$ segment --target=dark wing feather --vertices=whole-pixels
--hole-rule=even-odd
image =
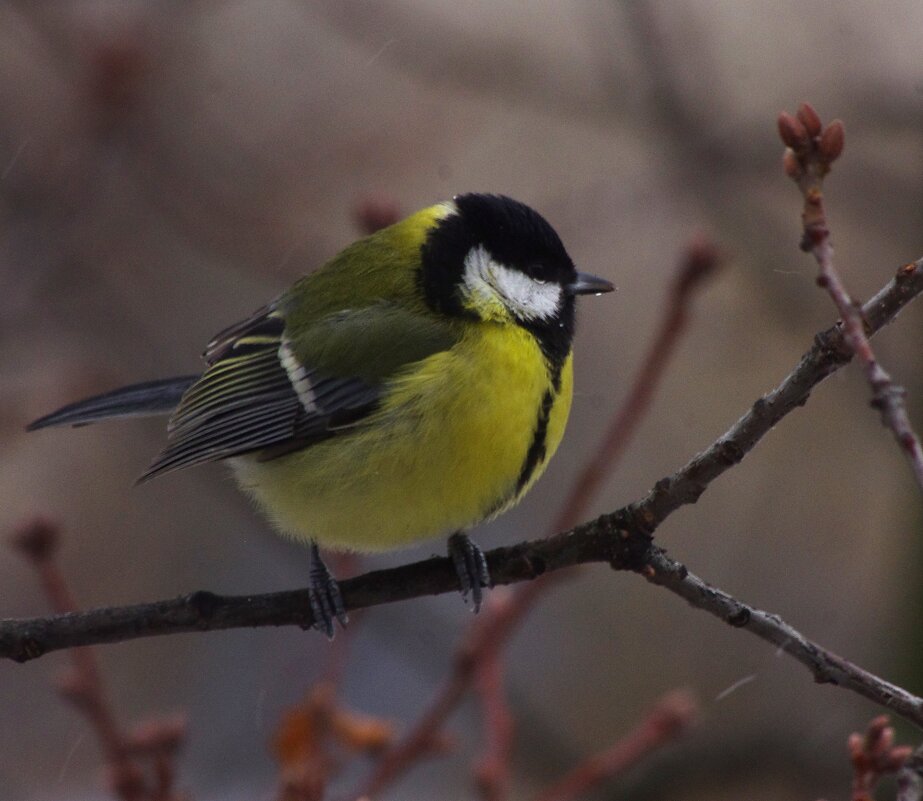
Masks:
[[[284,319],[276,307],[276,301],[259,309],[248,318],[229,327],[218,333],[208,344],[203,354],[204,360],[210,365],[217,363],[233,350],[238,351],[248,343],[257,344],[262,340],[269,342],[274,338],[278,341],[284,328]]]
[[[186,391],[169,424],[169,443],[139,480],[143,482],[163,473],[194,465],[254,452],[262,452],[261,458],[274,458],[327,438],[365,416],[376,407],[380,391],[378,387],[353,377],[329,377],[307,367],[299,369],[300,396],[280,358],[284,335],[284,320],[268,306],[252,318],[225,331],[210,343],[205,355],[210,366],[199,380]]]

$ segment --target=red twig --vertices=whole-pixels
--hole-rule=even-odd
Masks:
[[[885,775],[898,773],[911,755],[913,749],[908,746],[894,746],[895,731],[889,724],[888,716],[882,715],[873,719],[869,724],[865,734],[853,733],[848,739],[848,750],[854,773],[851,801],[873,801],[873,790],[881,778]]]
[[[656,334],[639,369],[626,399],[612,419],[599,447],[582,469],[553,526],[553,533],[571,528],[584,518],[591,500],[614,467],[651,404],[653,397],[677,344],[685,330],[689,319],[690,305],[694,292],[720,266],[721,258],[717,247],[701,235],[689,243],[669,291],[666,310]]]
[[[146,722],[128,735],[119,726],[105,690],[105,686],[93,648],[85,646],[69,649],[73,668],[61,681],[61,692],[91,723],[102,748],[112,792],[123,801],[180,801],[173,788],[175,756],[185,736],[185,718]],[[78,606],[62,573],[54,560],[60,541],[60,527],[55,523],[42,517],[35,517],[21,525],[12,537],[12,544],[27,557],[35,569],[52,607],[59,614],[75,612]],[[153,782],[149,782],[136,757],[148,757],[152,762]]]
[[[515,729],[515,723],[504,693],[503,680],[503,662],[497,650],[489,650],[478,662],[475,688],[480,699],[485,729],[485,744],[483,752],[475,764],[474,774],[480,796],[486,801],[502,801],[507,795],[510,779],[510,765]],[[492,604],[497,590],[489,596]]]
[[[364,195],[357,200],[354,206],[353,213],[354,220],[362,233],[367,235],[398,222],[403,216],[398,202],[391,195],[369,193]]]
[[[103,751],[113,792],[123,801],[142,801],[145,796],[143,775],[129,755],[127,739],[119,727],[106,695],[96,659],[91,647],[71,648],[72,671],[61,681],[62,693],[90,720]],[[14,535],[13,542],[31,561],[53,609],[60,614],[75,611],[78,607],[63,576],[53,560],[60,538],[59,527],[51,521],[37,517],[22,525]]]
[[[918,484],[923,491],[923,448],[911,425],[904,403],[905,390],[894,382],[878,361],[868,339],[860,305],[850,296],[835,266],[822,189],[823,180],[842,151],[844,144],[844,128],[841,121],[835,120],[824,128],[815,110],[808,103],[802,103],[795,117],[783,111],[778,118],[780,137],[787,146],[783,161],[784,170],[797,184],[804,198],[802,217],[803,233],[801,248],[814,256],[819,268],[818,285],[827,290],[841,316],[846,344],[857,357],[872,389],[872,406],[880,411],[884,425],[890,429],[910,462]]]
[[[694,699],[685,691],[674,691],[662,697],[636,729],[609,748],[587,759],[537,797],[535,801],[569,801],[583,797],[601,783],[618,777],[685,732],[697,717],[697,706]]]
[[[521,615],[521,606],[516,603],[518,596],[511,593],[495,593],[490,594],[490,601],[479,616],[466,630],[462,640],[455,652],[451,673],[423,715],[401,741],[383,756],[361,790],[351,796],[355,798],[375,798],[412,764],[422,757],[444,750],[445,739],[441,735],[443,725],[465,694],[484,660],[492,658],[503,648]]]
[[[185,739],[187,727],[186,715],[176,715],[175,717],[141,723],[129,733],[128,742],[130,753],[139,756],[148,756],[152,762],[153,784],[148,797],[151,801],[179,801],[179,797],[173,793],[176,775],[175,769],[177,754]]]

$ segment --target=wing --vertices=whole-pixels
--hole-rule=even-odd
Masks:
[[[187,390],[171,419],[168,429],[169,443],[139,481],[181,468],[252,452],[264,459],[276,458],[341,433],[358,424],[376,408],[389,377],[408,364],[451,346],[454,340],[450,331],[434,318],[383,302],[364,309],[338,311],[305,328],[290,330],[283,311],[272,304],[215,337],[204,353],[208,367],[200,379]]]

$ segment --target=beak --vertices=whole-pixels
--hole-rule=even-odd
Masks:
[[[593,294],[598,295],[613,291],[614,287],[612,283],[607,280],[592,275],[587,273],[578,272],[574,282],[565,286],[565,293],[573,295]]]

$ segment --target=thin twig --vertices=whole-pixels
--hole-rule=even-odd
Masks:
[[[780,136],[788,147],[784,159],[785,170],[798,186],[804,198],[802,249],[814,256],[819,268],[818,285],[826,289],[840,313],[843,323],[845,344],[857,357],[872,391],[871,405],[881,413],[883,424],[890,429],[910,463],[919,487],[923,491],[923,448],[910,422],[904,401],[905,389],[894,383],[889,373],[879,363],[866,335],[861,306],[850,296],[834,263],[833,250],[824,204],[823,179],[843,150],[844,132],[842,121],[835,120],[824,128],[817,114],[809,104],[803,103],[794,117],[784,112],[779,117]]]
[[[756,608],[707,583],[693,574],[683,565],[667,557],[661,549],[653,548],[646,565],[639,571],[653,583],[664,587],[686,599],[693,607],[706,611],[734,627],[744,629],[777,647],[808,668],[818,684],[830,684],[848,689],[886,708],[923,730],[923,700],[902,688],[883,679],[820,646],[787,623],[779,616]]]
[[[359,230],[365,235],[372,234],[399,221],[404,216],[397,201],[393,196],[381,193],[366,193],[355,201],[353,209],[353,217]]]
[[[655,706],[634,730],[609,748],[585,760],[558,781],[538,795],[535,801],[576,801],[584,797],[602,782],[619,777],[658,750],[684,733],[695,720],[698,714],[696,702],[687,692],[673,691],[660,699]]]
[[[375,798],[412,764],[422,756],[431,754],[442,739],[440,735],[445,722],[466,693],[481,663],[503,648],[521,616],[521,603],[515,595],[493,592],[490,597],[489,613],[474,620],[466,631],[462,642],[455,652],[452,668],[448,677],[424,713],[407,734],[393,747],[385,753],[359,791],[350,796],[359,798]]]
[[[856,732],[850,735],[847,745],[853,772],[853,781],[851,801],[874,801],[874,789],[883,776],[898,774],[912,753],[912,747],[906,746],[894,745],[895,733],[887,715],[879,715],[870,722],[864,735]]]
[[[148,758],[151,762],[152,784],[146,801],[187,801],[187,795],[177,793],[175,789],[177,771],[176,766],[178,753],[186,738],[187,722],[185,714],[178,714],[171,717],[146,721],[134,726],[128,735],[128,747],[132,756]]]
[[[654,395],[676,346],[687,326],[693,294],[721,264],[720,253],[713,243],[702,237],[697,237],[688,244],[668,294],[665,314],[623,404],[615,414],[599,446],[580,472],[570,494],[552,528],[552,532],[563,531],[573,527],[586,516],[590,502],[623,454],[631,437],[637,430],[642,418],[650,407]]]
[[[919,746],[905,762],[897,777],[897,793],[895,801],[923,801],[923,746]]]
[[[552,582],[564,576],[565,572],[556,572],[539,577],[511,593],[502,593],[503,588],[495,586],[481,615],[469,624],[454,652],[452,670],[418,720],[397,744],[384,754],[358,792],[349,798],[375,798],[420,758],[432,755],[434,743],[440,743],[443,739],[440,734],[446,722],[462,700],[479,674],[479,669],[486,663],[499,660],[499,655],[518,626]],[[494,756],[503,753],[502,749],[494,749]]]
[[[90,721],[102,748],[111,790],[121,801],[176,801],[179,797],[174,794],[175,755],[185,735],[185,720],[179,717],[168,720],[146,722],[128,735],[118,725],[93,648],[85,646],[71,648],[72,669],[61,681],[62,694]],[[60,614],[74,613],[77,608],[75,599],[54,558],[60,543],[60,530],[58,524],[37,516],[21,525],[12,538],[12,542],[29,560],[35,569],[53,609]],[[148,780],[136,757],[150,758],[153,768],[153,785]]]
[[[514,718],[506,698],[503,684],[504,663],[500,653],[491,649],[478,661],[475,680],[475,688],[484,720],[484,748],[475,765],[474,772],[476,784],[481,798],[485,801],[502,801],[507,795],[510,782],[510,767],[515,729]]]
[[[845,342],[841,323],[817,334],[812,347],[777,388],[756,400],[752,406],[726,433],[674,474],[658,481],[651,494],[627,508],[653,531],[672,511],[683,505],[694,503],[712,481],[740,461],[782,418],[807,401],[813,388],[849,362],[853,356]],[[862,311],[870,336],[894,320],[903,307],[923,291],[923,258],[898,269],[894,279],[863,306]]]

